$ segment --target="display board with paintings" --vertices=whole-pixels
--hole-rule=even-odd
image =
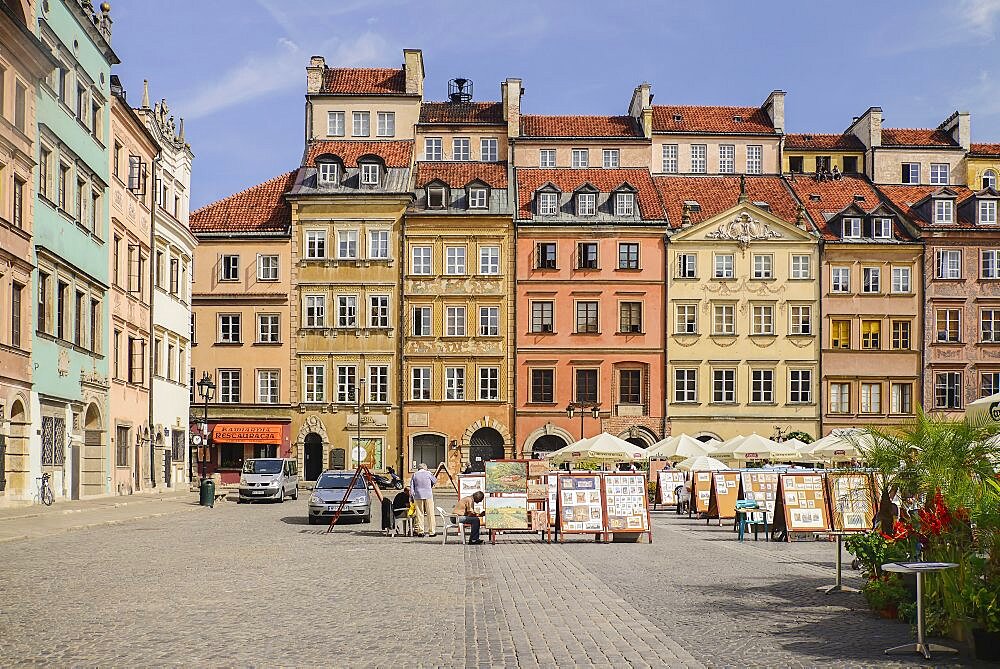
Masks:
[[[557,483],[558,491],[558,528],[561,535],[572,533],[581,533],[602,534],[606,525],[602,478],[600,474],[559,474]]]
[[[756,501],[759,507],[767,509],[769,518],[773,518],[779,481],[779,472],[766,470],[746,470],[741,472],[741,478],[739,499]]]
[[[677,470],[661,469],[657,474],[657,482],[656,505],[675,506],[678,502],[676,491],[677,486],[683,487],[685,479],[685,472]]]
[[[711,494],[712,478],[712,472],[692,472],[692,502],[691,507],[694,512],[699,513],[707,513],[708,511]]]
[[[710,489],[710,496],[707,517],[711,519],[716,518],[721,520],[735,518],[735,511],[739,488],[739,471],[717,471],[712,473],[712,483]]]
[[[489,529],[491,540],[495,540],[495,536],[498,531],[511,530],[526,530],[530,528],[530,518],[528,500],[528,460],[492,460],[485,463],[485,511],[484,526]]]
[[[458,478],[460,498],[473,495],[476,491],[485,493],[485,473],[474,473],[472,474],[459,474]],[[484,502],[475,503],[475,510],[481,514],[485,509],[485,499]]]
[[[648,499],[645,474],[640,473],[608,473],[603,476],[608,531],[615,533],[636,532],[649,532]]]
[[[877,502],[875,490],[874,478],[870,472],[829,472],[826,476],[827,492],[830,505],[832,530],[839,532],[869,532],[874,526]]]
[[[825,531],[830,529],[823,475],[817,472],[810,473],[786,473],[780,475],[775,512],[775,528],[779,530],[783,529],[789,532],[812,532]]]

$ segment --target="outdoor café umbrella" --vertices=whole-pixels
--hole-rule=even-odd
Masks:
[[[705,455],[688,458],[677,464],[675,468],[686,471],[717,471],[731,469],[726,464],[712,457]]]
[[[550,454],[549,459],[552,463],[575,462],[583,460],[597,460],[603,462],[628,462],[647,459],[645,452],[640,448],[611,434],[605,432],[596,436],[576,442]]]
[[[812,451],[812,455],[824,460],[836,462],[850,461],[860,456],[859,448],[871,444],[872,440],[867,433],[860,431],[847,434],[832,435],[833,439]]]
[[[678,458],[682,459],[709,454],[711,449],[706,447],[703,443],[686,434],[682,434],[664,439],[651,447],[645,453],[651,459],[673,459]]]
[[[737,445],[731,446],[729,442],[713,454],[714,457],[741,461],[762,460],[773,460],[792,461],[799,457],[799,451],[754,433],[740,441]]]

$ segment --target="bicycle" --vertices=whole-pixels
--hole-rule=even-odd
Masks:
[[[35,478],[38,483],[38,492],[36,499],[46,506],[50,506],[54,503],[55,499],[54,493],[49,482],[51,477],[49,473],[45,472],[41,477]]]

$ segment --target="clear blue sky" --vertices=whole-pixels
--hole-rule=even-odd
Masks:
[[[311,54],[323,54],[330,66],[401,66],[403,48],[423,49],[428,99],[444,99],[448,79],[461,75],[475,80],[476,99],[499,99],[499,81],[512,75],[525,81],[524,113],[624,114],[634,86],[645,79],[651,82],[657,104],[760,104],[773,88],[785,89],[787,131],[839,132],[870,105],[883,107],[886,127],[934,127],[956,109],[971,110],[974,141],[1000,141],[1000,0],[858,2],[848,0],[776,2],[594,2],[586,0],[472,2],[452,0],[176,0],[170,3],[113,1],[114,46],[123,63],[117,68],[133,104],[140,103],[142,78],[149,78],[153,99],[166,98],[175,115],[186,117],[187,136],[195,155],[192,206],[197,207],[296,167],[302,152],[305,67]]]

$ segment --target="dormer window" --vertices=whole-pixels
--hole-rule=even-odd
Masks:
[[[934,219],[934,223],[943,224],[950,224],[954,222],[954,204],[951,200],[937,199],[933,201]]]
[[[842,224],[843,228],[843,232],[842,236],[844,239],[857,238],[861,238],[861,219],[856,217],[845,217]]]
[[[615,216],[630,217],[634,215],[634,193],[618,193],[615,197]]]
[[[446,197],[446,187],[439,185],[427,187],[427,204],[428,208],[437,209],[442,209],[445,207]]]
[[[873,238],[880,239],[892,239],[892,218],[875,218],[873,221]]]
[[[578,193],[576,196],[576,212],[577,216],[592,216],[596,214],[596,193]]]
[[[978,223],[981,225],[993,225],[997,224],[997,201],[992,199],[988,200],[979,200],[978,205]]]
[[[470,209],[483,209],[487,208],[488,200],[488,189],[482,186],[473,186],[468,189],[468,205]]]
[[[364,162],[359,164],[360,170],[360,181],[362,185],[378,185],[380,182],[380,164],[373,162]]]
[[[321,162],[317,164],[318,170],[318,181],[319,185],[337,185],[339,182],[339,165],[334,162]]]
[[[544,216],[555,216],[558,212],[558,193],[550,192],[542,192],[537,195],[538,214]]]
[[[987,170],[983,173],[982,180],[982,189],[990,189],[997,190],[997,173],[992,170]]]

